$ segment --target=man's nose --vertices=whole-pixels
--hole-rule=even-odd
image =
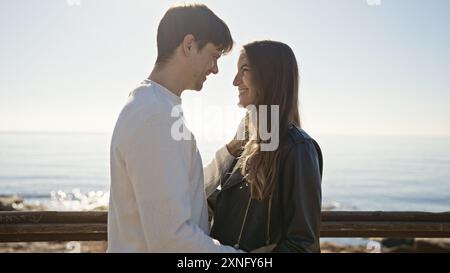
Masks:
[[[211,71],[213,74],[218,74],[219,71],[217,65],[213,67]]]
[[[216,74],[218,74],[219,70],[218,68],[217,61],[214,61],[213,66],[211,70],[211,73]]]

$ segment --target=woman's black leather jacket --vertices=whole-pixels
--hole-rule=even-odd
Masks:
[[[213,223],[210,236],[217,239],[223,244],[235,246],[245,251],[250,251],[268,244],[277,243],[274,252],[320,252],[321,196],[321,182],[323,165],[322,155],[319,145],[303,130],[291,125],[287,137],[280,141],[280,147],[281,151],[278,163],[279,177],[270,203],[268,199],[262,200],[252,199],[250,203],[250,187],[241,174],[241,169],[236,166],[232,167],[226,176],[221,179],[221,189],[212,194],[208,200],[209,207],[213,214]],[[237,244],[241,233],[241,237],[238,247]],[[248,206],[247,218],[245,217]],[[235,165],[240,163],[236,160]]]

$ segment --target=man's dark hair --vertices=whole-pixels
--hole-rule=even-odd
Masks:
[[[189,5],[177,6],[169,9],[162,18],[158,27],[157,38],[158,57],[155,64],[163,64],[172,56],[175,50],[182,42],[185,36],[189,34],[193,35],[198,45],[198,50],[201,50],[206,44],[210,42],[220,49],[224,54],[230,52],[233,46],[233,41],[228,26],[206,6],[201,4],[193,4]]]

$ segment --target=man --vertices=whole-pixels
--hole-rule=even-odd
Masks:
[[[239,252],[232,247],[222,245],[217,241],[209,237],[208,218],[202,163],[195,141],[191,133],[187,131],[190,138],[179,139],[173,125],[180,121],[180,117],[173,117],[172,113],[181,103],[180,94],[187,89],[200,91],[208,75],[218,73],[217,59],[232,49],[233,43],[230,32],[226,24],[204,5],[190,5],[170,8],[159,23],[157,38],[158,56],[155,66],[148,79],[132,92],[116,123],[111,144],[111,178],[110,203],[108,217],[108,252]],[[219,149],[214,160],[206,170],[214,180],[232,163],[232,147]],[[182,131],[184,136],[187,128],[183,126]]]

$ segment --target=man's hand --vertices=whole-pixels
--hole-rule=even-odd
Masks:
[[[241,155],[243,148],[247,142],[246,137],[246,133],[248,126],[246,123],[246,117],[244,117],[241,121],[239,125],[236,133],[234,137],[226,146],[230,154],[234,156],[234,157],[238,157]]]
[[[226,146],[230,154],[237,158],[238,157],[241,155],[243,148],[244,144],[245,146],[245,142],[246,141],[233,139],[233,140],[230,141]]]

